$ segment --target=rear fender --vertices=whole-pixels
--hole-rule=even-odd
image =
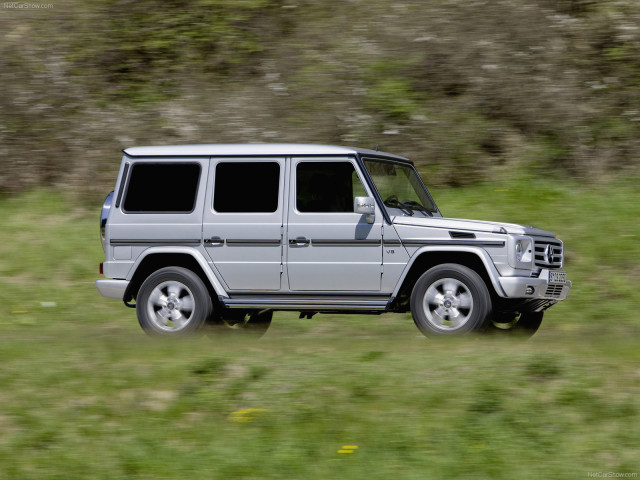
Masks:
[[[197,248],[185,247],[150,247],[143,252],[137,259],[127,276],[127,280],[131,280],[134,276],[140,265],[151,255],[187,255],[193,258],[198,264],[204,273],[215,293],[217,295],[223,299],[228,298],[227,292],[214,269],[215,267],[208,263],[205,257]]]

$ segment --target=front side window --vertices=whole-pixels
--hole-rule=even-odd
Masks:
[[[201,168],[199,163],[175,162],[151,163],[135,163],[132,167],[123,208],[126,213],[189,213],[194,211]]]
[[[276,162],[222,162],[217,164],[215,174],[214,199],[214,211],[221,213],[273,213],[277,211],[278,207],[280,176],[280,165]]]
[[[368,196],[351,162],[309,162],[302,162],[297,165],[296,176],[297,187],[296,192],[296,207],[299,212],[308,213],[325,213],[330,212],[339,213],[354,212],[354,196]]]
[[[364,163],[386,207],[399,210],[408,215],[412,215],[416,211],[420,211],[424,216],[439,212],[422,184],[415,170],[409,165],[388,161],[369,159],[365,158]]]

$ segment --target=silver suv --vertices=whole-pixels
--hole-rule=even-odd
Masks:
[[[114,192],[105,199],[100,222],[105,259],[100,268],[106,278],[95,282],[102,296],[123,300],[126,305],[136,309],[140,326],[150,334],[176,336],[208,328],[262,333],[268,328],[275,310],[299,310],[301,317],[328,312],[371,314],[410,311],[418,328],[426,335],[456,335],[474,331],[497,330],[531,335],[538,330],[545,310],[568,296],[571,286],[563,269],[563,244],[553,233],[529,226],[443,218],[411,161],[399,156],[358,148],[288,144],[249,144],[137,147],[125,149]]]

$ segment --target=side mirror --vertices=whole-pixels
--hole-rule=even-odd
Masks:
[[[367,223],[373,224],[375,220],[375,201],[373,197],[355,197],[354,202],[354,212],[360,214],[365,214]]]

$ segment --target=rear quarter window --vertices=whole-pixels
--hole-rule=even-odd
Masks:
[[[133,163],[124,200],[123,210],[127,213],[190,213],[194,211],[201,169],[199,163],[175,162],[151,163]]]

